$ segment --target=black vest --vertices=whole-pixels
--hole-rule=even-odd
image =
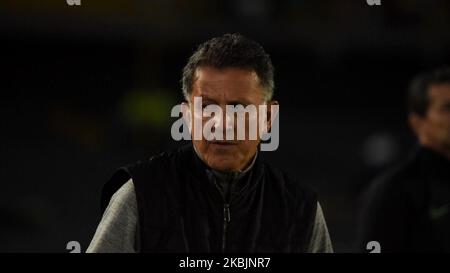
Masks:
[[[229,201],[225,201],[216,184],[207,177],[206,172],[207,166],[198,158],[191,144],[170,152],[165,152],[148,160],[139,162],[119,169],[102,189],[102,212],[107,206],[113,193],[132,177],[136,194],[138,208],[140,240],[139,244],[141,252],[204,252],[305,252],[310,241],[317,208],[317,198],[313,191],[300,185],[297,181],[285,173],[261,161],[260,156],[258,156],[251,170],[239,181],[239,188]]]
[[[450,252],[450,215],[448,207],[450,203],[450,160],[439,154],[425,147],[419,147],[406,161],[384,173],[375,179],[364,196],[364,205],[360,214],[360,221],[358,245],[360,250],[365,251],[367,242],[374,240],[380,243],[382,252]]]

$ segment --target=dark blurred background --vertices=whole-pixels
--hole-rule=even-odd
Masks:
[[[272,162],[296,173],[318,192],[336,252],[349,252],[354,250],[359,197],[374,175],[405,158],[416,143],[406,124],[404,96],[409,80],[420,71],[448,64],[450,60],[450,0],[381,0],[381,6],[369,6],[365,0],[272,0],[220,1],[216,0],[100,1],[81,0],[81,6],[69,6],[65,0],[38,1],[2,0],[0,4],[0,133],[0,252],[66,252],[67,241],[78,241],[85,252],[100,219],[100,191],[103,184],[117,167],[180,145],[170,138],[171,119],[169,114],[171,107],[182,101],[180,83],[181,69],[197,45],[209,38],[230,32],[239,32],[260,42],[271,56],[276,70],[276,97],[280,103],[280,146],[277,152],[266,154]]]

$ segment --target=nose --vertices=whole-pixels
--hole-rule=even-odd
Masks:
[[[234,138],[234,131],[235,125],[234,116],[232,112],[231,113],[227,113],[225,109],[221,106],[222,112],[221,110],[222,115],[216,115],[212,117],[213,121],[213,125],[212,129],[213,129],[215,133],[216,131],[217,130],[222,133],[223,139],[231,140],[235,140],[234,139],[227,139],[227,135],[228,137],[229,138]]]

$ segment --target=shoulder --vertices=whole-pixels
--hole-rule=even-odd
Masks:
[[[398,164],[388,169],[376,177],[372,181],[362,195],[361,200],[365,209],[374,211],[378,210],[382,213],[387,208],[391,209],[388,211],[393,211],[392,208],[402,209],[421,206],[424,200],[425,184],[421,178],[421,169],[416,157],[410,157],[409,159]]]
[[[112,195],[111,200],[116,202],[123,203],[130,203],[127,201],[132,201],[136,199],[135,194],[134,185],[132,179],[130,179],[124,184]]]
[[[144,172],[148,170],[149,169],[157,168],[161,166],[161,165],[165,165],[169,163],[178,157],[181,150],[181,148],[180,148],[175,149],[161,152],[150,157],[148,159],[136,161],[121,168],[124,169],[128,172],[132,172],[135,174],[139,174],[140,172]]]
[[[397,193],[404,192],[407,187],[413,187],[415,182],[420,174],[420,169],[417,163],[416,158],[409,158],[409,159],[394,166],[386,170],[376,177],[373,180],[368,190],[371,194],[379,194],[384,195],[397,192]]]
[[[132,217],[137,217],[137,205],[136,196],[132,179],[129,179],[126,183],[121,186],[112,196],[110,200],[107,209],[106,207],[105,215],[110,215],[110,218],[116,218],[126,215],[127,218]]]
[[[141,192],[145,188],[155,186],[155,187],[162,186],[155,182],[158,181],[158,176],[166,174],[171,163],[176,162],[178,159],[181,151],[187,148],[182,147],[162,152],[152,156],[147,159],[133,162],[117,169],[103,187],[101,196],[101,210],[104,211],[109,203],[114,194],[127,190],[129,191],[132,187],[134,193]]]

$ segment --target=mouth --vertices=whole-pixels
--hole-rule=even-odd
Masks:
[[[228,147],[237,145],[237,143],[232,141],[208,141],[209,144],[217,145],[221,147]]]

